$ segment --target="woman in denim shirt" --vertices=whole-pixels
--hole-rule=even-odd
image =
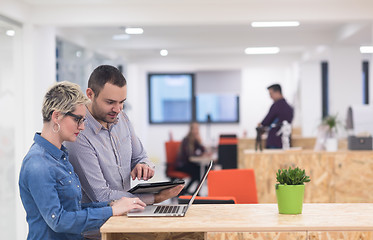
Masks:
[[[90,203],[86,205],[81,203],[82,196],[80,182],[69,161],[66,148],[61,144],[65,141],[75,141],[80,131],[84,129],[84,118],[86,114],[85,104],[89,101],[81,91],[78,85],[67,82],[61,82],[49,89],[44,98],[42,111],[43,119],[43,128],[41,133],[35,133],[34,142],[23,161],[19,181],[21,199],[27,214],[26,218],[29,226],[28,239],[83,239],[82,232],[98,229],[110,216],[123,214],[132,209],[142,209],[145,205],[139,198],[122,198],[113,202]]]

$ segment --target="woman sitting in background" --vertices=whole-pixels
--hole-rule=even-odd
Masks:
[[[199,164],[190,161],[190,157],[203,155],[205,148],[202,144],[201,139],[199,132],[199,127],[198,123],[194,122],[190,124],[190,129],[187,135],[182,141],[179,152],[177,160],[177,170],[184,172],[190,175],[191,179],[187,186],[183,189],[182,194],[189,194],[188,190],[194,182],[200,182],[200,168]]]
[[[132,209],[142,209],[145,205],[139,198],[122,198],[114,202],[104,202],[81,205],[82,194],[79,180],[70,163],[66,149],[62,144],[65,141],[75,141],[80,131],[84,129],[84,123],[86,112],[85,104],[89,101],[81,91],[78,85],[67,82],[61,82],[49,89],[44,98],[42,110],[43,122],[42,132],[35,134],[33,144],[23,161],[20,173],[19,182],[21,199],[27,214],[27,220],[29,227],[28,239],[83,239],[82,232],[97,229],[112,215],[121,215]]]

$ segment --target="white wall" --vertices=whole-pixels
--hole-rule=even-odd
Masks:
[[[321,75],[321,63],[317,61],[312,61],[314,62],[302,63],[300,67],[300,91],[301,113],[300,111],[301,121],[302,135],[305,137],[312,137],[316,135],[317,131],[317,127],[320,123],[322,118],[322,112]]]
[[[25,24],[22,28],[22,39],[18,47],[22,49],[22,60],[17,65],[16,74],[22,74],[16,80],[17,92],[16,99],[18,108],[16,118],[16,155],[15,164],[16,178],[13,182],[17,192],[16,203],[17,234],[16,239],[26,239],[27,231],[26,216],[19,196],[18,185],[18,177],[21,164],[23,158],[33,142],[33,136],[36,131],[41,131],[42,125],[41,109],[43,97],[46,91],[55,81],[55,33],[54,28],[48,27],[39,27],[29,24]]]
[[[338,113],[338,117],[342,122],[344,126],[348,107],[354,104],[363,104],[362,93],[363,93],[362,82],[362,56],[359,50],[356,46],[340,46],[331,48],[331,54],[329,62],[329,114],[333,115]]]

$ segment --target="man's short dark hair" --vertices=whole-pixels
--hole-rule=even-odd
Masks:
[[[106,83],[110,83],[116,86],[121,87],[125,86],[126,84],[126,80],[125,78],[119,70],[119,69],[113,66],[107,65],[101,65],[96,68],[92,73],[89,78],[88,84],[88,88],[91,88],[95,95],[97,97],[103,88]]]
[[[282,94],[282,90],[280,85],[278,84],[274,84],[266,88],[269,90],[271,89],[271,90],[275,92],[280,92],[278,93]]]

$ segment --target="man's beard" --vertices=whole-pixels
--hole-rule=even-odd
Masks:
[[[116,121],[117,117],[112,118],[108,116],[110,115],[108,114],[114,115],[118,115],[114,112],[111,112],[107,113],[100,111],[97,107],[96,109],[95,104],[92,104],[92,114],[95,119],[99,121],[101,121],[107,123],[114,123]]]

